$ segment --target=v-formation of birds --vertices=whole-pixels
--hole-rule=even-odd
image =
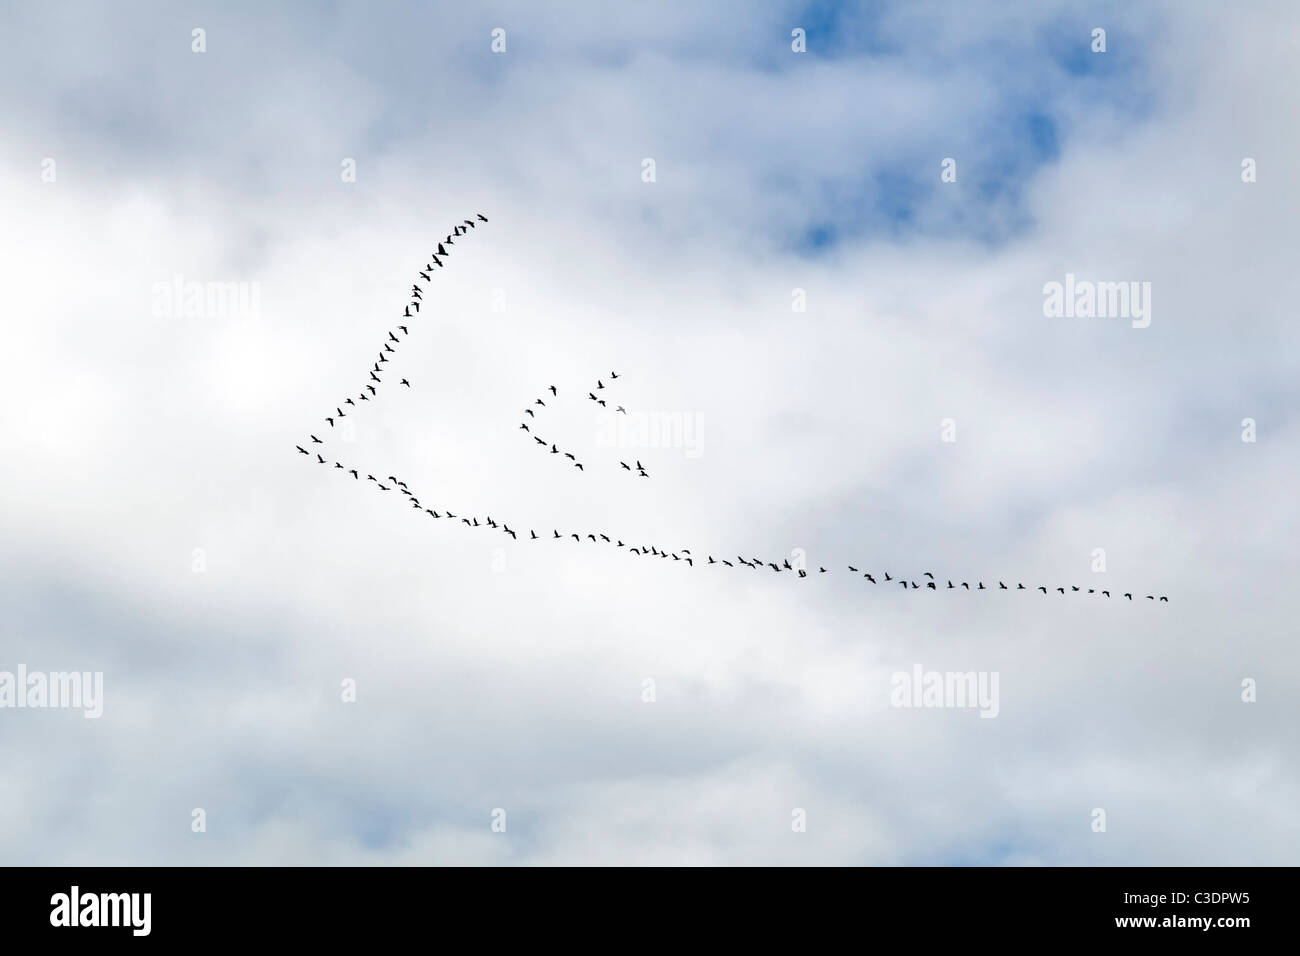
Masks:
[[[409,501],[411,508],[437,520],[444,520],[498,532],[517,540],[521,532],[527,531],[526,540],[567,540],[603,544],[641,558],[674,560],[694,569],[698,558],[689,548],[665,549],[656,544],[628,543],[601,532],[561,532],[554,528],[540,535],[532,528],[512,529],[506,521],[458,515],[448,509],[427,507],[405,482],[390,474],[382,480],[367,472],[365,478],[381,492],[397,491]],[[1112,589],[1106,589],[1024,584],[976,580],[973,588],[971,582],[937,578],[928,570],[918,576],[894,575],[885,570],[866,570],[846,564],[847,571],[874,585],[898,586],[907,591],[1037,591],[1044,595],[1083,593],[1111,599]],[[342,405],[357,407],[357,403],[377,398],[379,388],[394,375],[386,368],[409,333],[408,324],[419,318],[423,297],[419,281],[412,285],[410,299],[395,329],[389,330],[365,383],[354,399],[350,394],[325,421],[331,429],[346,413]],[[787,557],[779,562],[756,557],[704,555],[699,565],[790,573],[800,578],[809,577],[809,569],[792,565]],[[440,242],[418,274],[420,282],[430,283],[435,271],[446,267],[443,261],[451,257],[450,246],[488,219],[480,213],[473,219],[463,220]],[[533,432],[538,410],[549,407],[542,396],[523,412],[527,419],[519,425],[539,445],[553,455],[562,455],[579,471],[586,470],[576,456]],[[586,398],[602,407],[609,408],[604,381],[598,378]],[[650,477],[639,459],[634,466],[619,461],[621,468],[641,477]],[[334,460],[333,467],[360,482],[360,472]],[[1115,591],[1114,596],[1132,601],[1135,593]],[[309,435],[310,445],[325,445],[323,440],[314,434]],[[323,466],[331,463],[317,451],[314,462]],[[553,401],[559,397],[557,385],[546,388]],[[296,451],[311,458],[313,452],[297,444]],[[399,376],[397,384],[410,389],[412,383]],[[818,565],[817,574],[830,573],[830,569]],[[616,413],[626,414],[624,407],[615,404]],[[1145,600],[1157,601],[1157,595],[1147,594]],[[611,383],[621,376],[610,372]],[[1158,601],[1167,602],[1169,597],[1160,595]]]

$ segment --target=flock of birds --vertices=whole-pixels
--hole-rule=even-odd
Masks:
[[[391,474],[382,479],[367,473],[365,477],[381,492],[397,491],[408,500],[411,508],[436,520],[445,520],[506,535],[517,541],[521,532],[527,531],[526,540],[569,540],[603,544],[639,557],[679,562],[693,568],[699,558],[688,548],[671,549],[638,543],[629,546],[622,540],[601,532],[563,532],[553,527],[549,536],[517,524],[517,531],[507,521],[456,514],[446,508],[429,508],[405,481]],[[848,571],[875,585],[897,585],[907,591],[991,591],[996,590],[1037,591],[1047,596],[1051,590],[1047,585],[1030,586],[1018,581],[1013,586],[999,579],[995,588],[977,579],[973,588],[970,582],[945,579],[943,586],[931,571],[924,571],[917,577],[906,575],[895,576],[884,570],[876,572],[847,564]],[[386,375],[394,374],[384,367],[410,332],[404,323],[395,327],[404,335],[400,340],[391,329],[369,373],[369,380],[355,400],[350,396],[341,403],[357,408],[357,402],[375,399]],[[699,565],[758,570],[769,568],[778,574],[788,572],[802,579],[810,574],[800,561],[792,564],[789,558],[775,561],[753,556],[717,557],[708,553]],[[421,281],[430,282],[435,269],[445,268],[443,260],[450,257],[449,246],[488,219],[480,213],[475,220],[467,219],[455,226],[430,255],[431,262],[418,272]],[[533,433],[529,421],[519,424],[541,446],[549,445],[549,452],[571,459],[578,470],[585,470],[575,456]],[[400,318],[413,321],[419,316],[423,296],[418,282],[412,286],[411,299]],[[1111,589],[1055,586],[1058,595],[1081,593],[1111,598]],[[600,379],[587,398],[607,409],[607,400],[595,394],[607,388]],[[360,471],[333,460],[333,469],[360,481]],[[341,404],[336,406],[334,415],[324,419],[334,429],[337,419],[346,416]],[[535,422],[535,407],[548,407],[540,396],[524,413]],[[1168,596],[1147,594],[1145,600],[1168,602]],[[330,461],[316,451],[315,464],[330,465]],[[635,463],[637,475],[649,477],[639,460]],[[310,445],[324,445],[325,441],[311,433]],[[312,452],[298,444],[296,451],[310,458]],[[1135,596],[1132,592],[1115,592],[1131,602]],[[559,395],[556,385],[547,387],[553,399]],[[402,377],[397,384],[410,388],[412,383]],[[817,566],[817,574],[831,573],[826,567]],[[623,469],[634,470],[625,462],[619,462]],[[616,405],[616,411],[626,414],[625,408]],[[610,372],[611,381],[619,378],[618,374]]]
[[[535,433],[533,427],[537,421],[537,414],[532,406],[524,409],[524,414],[529,416],[530,421],[520,423],[519,429],[525,431],[544,451],[549,443],[549,454],[563,456],[573,462],[575,468],[580,471],[585,471],[583,463],[579,461],[573,453],[559,448],[554,442],[549,442]],[[588,398],[602,407],[608,408],[607,400],[597,397],[594,391],[589,391]],[[641,477],[650,477],[638,459],[636,463],[636,473]],[[553,400],[559,396],[557,386],[551,384],[548,388]],[[543,398],[539,397],[534,400],[533,406],[549,407]],[[602,380],[597,379],[595,389],[603,391],[606,387]],[[614,413],[627,414],[626,409],[618,404]],[[633,471],[632,466],[620,461],[621,467],[629,472]],[[609,378],[613,381],[620,377],[616,372],[610,371]]]

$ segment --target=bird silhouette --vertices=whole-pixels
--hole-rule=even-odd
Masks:
[[[300,446],[295,446],[299,452],[305,455],[309,455],[309,452]]]
[[[407,379],[403,378],[400,380],[400,384],[407,386],[408,388],[411,387],[409,382]]]

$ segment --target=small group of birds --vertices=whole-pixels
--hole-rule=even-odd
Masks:
[[[365,478],[383,492],[397,490],[410,501],[412,509],[424,512],[434,519],[450,519],[468,527],[494,529],[518,541],[520,534],[506,523],[486,516],[482,522],[475,516],[460,516],[445,508],[440,510],[425,506],[403,480],[391,475],[382,480],[370,473]],[[653,545],[636,544],[630,547],[622,540],[601,532],[561,532],[553,527],[549,540],[569,540],[608,544],[638,557],[653,557],[681,562],[692,568],[696,566],[695,554],[688,547],[672,550]],[[905,574],[896,578],[887,571],[882,571],[880,580],[872,571],[863,571],[854,565],[846,565],[849,571],[874,584],[896,584],[908,591],[931,590],[995,591],[978,579],[973,589],[968,581],[955,583],[949,578],[941,588],[933,572],[925,570],[917,579]],[[738,555],[733,560],[707,555],[701,566],[745,567],[754,570],[769,568],[778,573],[789,571],[800,579],[810,576],[806,567],[792,565],[788,557],[779,562]],[[430,257],[432,261],[419,274],[422,280],[429,281],[434,267],[443,268],[442,259],[448,257],[447,246],[476,226],[476,222],[466,219],[448,234]],[[387,354],[396,354],[392,346],[402,341],[390,330],[379,358],[370,372],[371,384],[358,396],[358,400],[370,400],[365,391],[377,396],[376,385],[381,384],[382,365],[388,362]],[[529,422],[522,422],[519,428],[528,432],[537,444],[549,447],[550,454],[565,455],[579,471],[585,469],[571,452],[564,451],[532,432]],[[421,297],[419,284],[412,286],[412,299],[402,318],[413,318],[412,310],[418,315]],[[1041,585],[1027,589],[1023,582],[1017,582],[1014,588],[999,579],[996,590],[1036,590],[1047,596],[1049,586]],[[596,394],[607,387],[599,378],[587,397],[603,407],[608,407],[607,401]],[[1110,598],[1110,589],[1083,588],[1071,585],[1068,592],[1094,594]],[[333,467],[359,482],[360,472],[334,460]],[[525,412],[531,422],[536,420],[535,407],[549,407],[540,396]],[[333,429],[337,418],[346,417],[340,404],[326,421]],[[529,527],[527,540],[540,540],[546,536]],[[635,464],[636,473],[642,477],[650,477],[639,459]],[[325,441],[311,433],[310,444],[323,446]],[[310,458],[313,452],[297,444],[296,451]],[[316,463],[326,465],[330,462],[316,451]],[[558,397],[558,388],[552,384],[548,389],[553,399]],[[632,472],[634,467],[620,460],[620,468]],[[405,336],[410,334],[405,324],[396,326]],[[831,573],[825,566],[817,566],[818,574]],[[1123,597],[1132,602],[1133,592],[1122,592]],[[1054,589],[1061,595],[1068,593],[1063,585]],[[1145,599],[1155,602],[1158,596],[1149,593]],[[1160,594],[1157,601],[1168,603],[1168,597]],[[410,388],[410,382],[403,378],[398,383]],[[618,373],[610,372],[610,380],[619,379]],[[343,404],[356,405],[350,396]],[[478,213],[478,221],[487,222],[487,218]],[[616,412],[627,413],[622,406],[616,406]]]
[[[530,438],[545,450],[549,444],[550,454],[562,454],[571,461],[577,470],[585,471],[583,463],[577,460],[573,453],[559,449],[557,445],[536,434],[533,427],[538,419],[534,407],[524,408],[524,414],[529,417],[529,421],[519,423],[519,429],[527,432]],[[589,391],[588,398],[602,407],[608,408],[607,400],[598,397],[594,391]],[[650,477],[638,460],[636,466],[637,474],[642,477]],[[540,397],[534,400],[533,406],[548,407],[546,402]],[[601,379],[596,379],[595,390],[603,390],[607,387]],[[553,399],[559,396],[555,385],[547,386]],[[611,381],[620,378],[617,372],[612,371],[608,374]],[[620,405],[616,405],[616,413],[627,414],[626,409]],[[624,470],[632,471],[632,467],[625,462],[619,462]]]
[[[965,581],[955,585],[951,579],[946,580],[946,587],[940,588],[932,572],[924,571],[920,577],[930,579],[919,584],[916,580],[909,581],[905,576],[896,582],[905,589],[918,590],[972,590],[970,583]],[[1089,594],[1100,594],[1109,599],[1112,592],[1108,589],[1086,588],[1070,585],[1070,593],[1085,591]],[[859,568],[849,565],[848,571],[862,574],[864,578],[875,584],[879,583],[871,572],[860,572]],[[997,590],[1026,590],[1026,586],[1019,581],[1013,589],[1003,581],[999,580]],[[991,586],[987,588],[982,581],[977,581],[975,591],[994,590]],[[885,583],[895,582],[894,578],[887,572],[882,572]],[[1039,586],[1034,588],[1045,595],[1049,593],[1048,586]],[[1066,588],[1061,586],[1054,589],[1063,596],[1066,592]],[[1126,592],[1122,595],[1131,601],[1133,597],[1132,593]],[[1146,595],[1148,600],[1156,600],[1156,595]],[[1160,596],[1159,601],[1168,602],[1167,596]],[[818,569],[824,573],[828,569]]]
[[[528,416],[530,421],[521,423],[519,429],[528,433],[535,443],[541,446],[545,450],[549,444],[549,453],[555,455],[561,455],[570,461],[577,470],[585,471],[583,464],[577,460],[574,454],[559,448],[556,444],[538,435],[533,431],[532,424],[536,424],[537,416],[534,409],[538,406],[545,408],[549,407],[543,397],[538,397],[533,401],[533,406],[524,409],[524,414]],[[558,395],[557,386],[551,385],[546,388],[550,393],[553,401]]]

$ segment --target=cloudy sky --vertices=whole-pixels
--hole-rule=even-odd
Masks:
[[[0,15],[0,275],[5,289],[0,517],[0,670],[103,672],[103,717],[68,709],[0,708],[0,860],[34,864],[1297,864],[1300,851],[1297,448],[1300,444],[1296,265],[1300,12],[1290,3],[726,3],[596,4],[8,4]],[[480,211],[491,220],[457,242],[397,360],[412,389],[389,387],[333,435],[323,418],[360,385],[437,240]],[[1122,317],[1044,316],[1045,284],[1077,280],[1151,283],[1149,327]],[[998,675],[999,709],[893,707],[891,676],[916,669]],[[552,540],[552,528],[728,557],[807,558],[810,577],[643,558],[611,545]],[[401,475],[426,504],[546,533],[537,543],[428,518],[363,478]],[[667,443],[629,432],[610,445],[586,391],[604,380],[636,420],[686,423]],[[1050,594],[885,589],[848,572],[847,565],[904,576],[1050,586]],[[554,383],[545,433],[588,463],[581,474],[518,431],[523,408]],[[245,289],[247,300],[188,310],[161,290],[188,284]],[[312,432],[363,481],[296,454]],[[1133,603],[1067,589],[1133,591]],[[620,458],[642,460],[650,481],[621,470]]]

